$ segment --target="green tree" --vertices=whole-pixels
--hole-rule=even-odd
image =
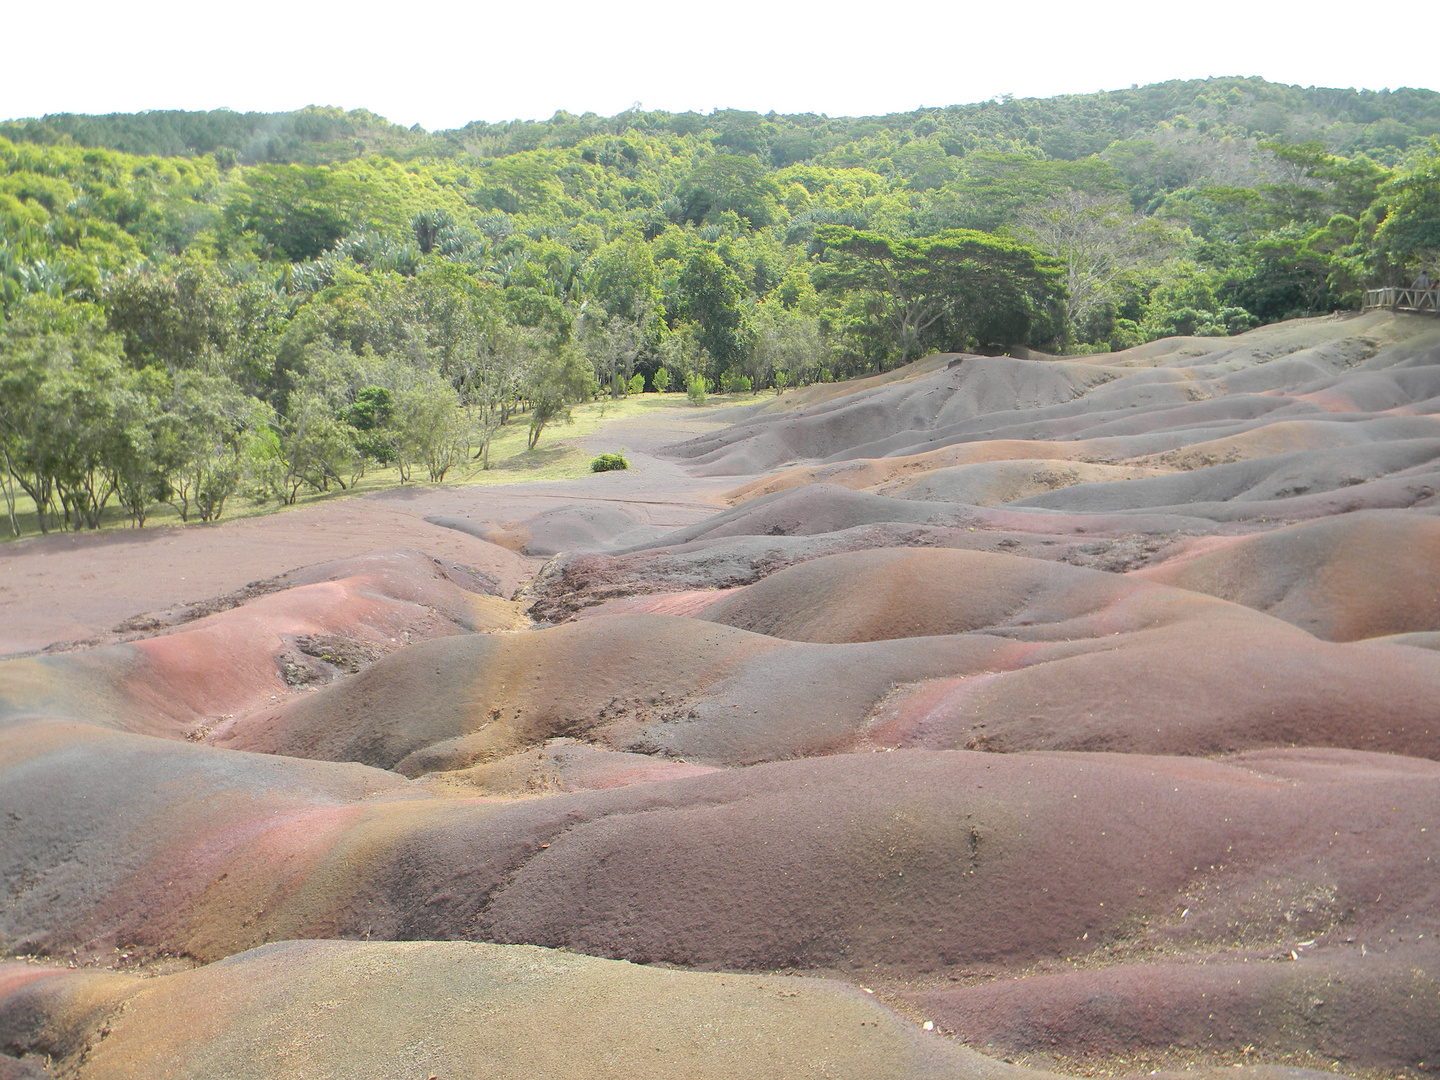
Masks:
[[[283,502],[292,505],[296,502],[300,489],[307,485],[320,493],[328,490],[332,481],[344,489],[348,486],[344,478],[353,473],[359,453],[355,430],[338,417],[329,402],[317,392],[303,392],[292,399],[289,414],[281,425],[280,447],[285,468]]]
[[[42,532],[54,524],[76,528],[98,528],[105,508],[117,488],[113,465],[120,451],[121,428],[116,414],[128,379],[117,340],[104,332],[94,309],[38,297],[26,303],[0,331],[0,444],[9,474],[34,503]]]
[[[556,419],[569,421],[571,404],[588,399],[594,388],[594,377],[590,366],[572,345],[560,345],[544,350],[527,373],[523,394],[532,403],[527,448],[535,449],[545,427]]]
[[[1124,199],[1068,191],[1021,215],[1020,224],[1043,252],[1057,260],[1064,270],[1064,300],[1068,327],[1080,328],[1101,305],[1113,304],[1121,297],[1126,279],[1150,256],[1159,239]]]
[[[698,343],[715,363],[717,376],[733,365],[744,361],[750,346],[750,329],[744,308],[745,289],[737,274],[720,256],[714,246],[706,244],[697,249],[689,259],[680,278],[681,315],[698,325]]]
[[[1383,216],[1376,231],[1372,248],[1377,264],[1393,266],[1401,277],[1395,284],[1409,283],[1402,279],[1423,266],[1433,267],[1440,263],[1440,141],[1432,140],[1430,151],[1388,182],[1381,191],[1380,210]]]
[[[691,403],[697,405],[705,405],[707,398],[707,392],[709,387],[707,378],[702,374],[696,372],[689,375],[687,382],[687,395]]]
[[[198,372],[183,372],[176,377],[162,416],[153,427],[154,451],[166,491],[164,496],[187,523],[194,512],[203,521],[218,520],[227,500],[237,490],[243,478],[243,457],[246,444],[253,434],[252,425],[260,403],[245,394],[226,377]]]
[[[160,365],[172,372],[197,366],[208,353],[224,347],[226,335],[223,296],[211,274],[203,266],[190,264],[168,273],[140,266],[112,279],[103,295],[110,329],[120,335],[128,360],[137,367]]]
[[[396,455],[392,426],[394,411],[394,396],[388,388],[372,385],[361,388],[353,402],[341,410],[341,419],[357,431],[357,447],[362,454],[382,465],[393,463]]]
[[[246,173],[243,185],[232,197],[225,210],[226,223],[237,233],[254,232],[271,252],[289,262],[299,262],[319,256],[347,234],[353,226],[348,187],[333,170],[303,165],[265,166]]]
[[[424,463],[431,483],[441,483],[450,470],[466,459],[469,433],[467,418],[452,387],[436,378],[401,390],[395,396],[393,421],[397,439],[397,462],[408,480],[411,463]]]
[[[755,318],[755,344],[750,367],[756,392],[767,383],[800,385],[813,381],[829,359],[830,348],[816,314],[802,308],[787,310],[782,304],[771,302],[758,307]]]
[[[1056,261],[1022,244],[983,233],[966,230],[952,230],[925,237],[895,239],[838,225],[825,225],[816,229],[817,239],[826,247],[825,259],[816,271],[816,285],[825,290],[846,290],[867,294],[877,302],[901,365],[914,358],[924,346],[961,349],[972,340],[1008,336],[1013,342],[1025,340],[1033,311],[1063,294],[1063,269]]]
[[[583,311],[577,322],[579,344],[589,358],[597,379],[613,397],[618,398],[626,393],[637,359],[645,345],[652,318],[651,309],[642,303],[628,313],[606,314],[603,309]]]
[[[114,420],[117,428],[115,444],[111,452],[109,465],[118,500],[136,527],[143,528],[151,506],[166,499],[170,492],[161,447],[166,418],[164,409],[170,381],[157,368],[131,374],[116,390]]]
[[[716,222],[728,211],[738,216],[751,229],[766,228],[780,219],[777,201],[779,190],[773,179],[767,176],[763,165],[753,157],[722,154],[715,154],[696,166],[687,182],[677,194],[684,220],[699,224]]]
[[[430,255],[448,231],[453,229],[455,223],[449,212],[443,209],[429,209],[416,214],[411,220],[411,226],[417,246],[422,254]]]

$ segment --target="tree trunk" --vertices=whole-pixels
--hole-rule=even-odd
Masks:
[[[13,468],[8,451],[5,451],[5,471],[0,476],[0,481],[3,481],[7,506],[8,516],[13,535],[18,537],[20,533],[16,511],[16,500],[11,477],[13,472]]]

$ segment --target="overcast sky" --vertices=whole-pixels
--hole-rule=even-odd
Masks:
[[[61,4],[0,0],[0,118],[155,109],[287,110],[314,104],[370,109],[400,123],[439,130],[477,119],[547,118],[558,109],[611,115],[634,104],[669,110],[728,108],[862,115],[978,101],[1004,94],[1038,96],[1119,88],[1177,78],[1250,74],[1285,83],[1358,88],[1440,87],[1440,5],[1433,0],[1398,6],[1255,0],[1048,2],[873,0],[861,5],[772,2],[516,2],[248,0],[240,5],[172,0],[82,0]]]

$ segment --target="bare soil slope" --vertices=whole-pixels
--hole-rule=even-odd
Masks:
[[[1231,339],[1170,339],[1112,355],[1075,358],[940,356],[868,379],[761,397],[725,415],[661,408],[586,437],[587,450],[627,449],[633,469],[563,482],[407,489],[212,527],[40,538],[0,550],[0,949],[0,1078],[250,1077],[829,1076],[1033,1080],[1056,1074],[1300,1077],[1434,1075],[1440,1051],[1440,322],[1382,313],[1272,325]]]

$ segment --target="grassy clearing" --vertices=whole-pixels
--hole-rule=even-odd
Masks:
[[[660,394],[648,393],[612,401],[602,400],[574,406],[571,423],[556,422],[547,426],[536,449],[527,450],[528,416],[517,416],[492,439],[489,470],[472,461],[449,472],[444,486],[508,484],[545,480],[572,479],[588,476],[593,455],[568,441],[596,434],[610,421],[654,415],[703,417],[721,409],[764,399],[747,394],[710,395],[705,406],[693,406],[683,393]],[[402,486],[398,470],[393,468],[371,468],[351,489],[300,493],[295,507],[361,494],[368,494]],[[227,502],[223,520],[257,516],[289,509],[274,500],[256,503],[238,494]],[[17,490],[17,515],[21,538],[40,534],[33,501]],[[152,506],[145,528],[182,525],[178,511],[165,503]],[[102,519],[102,529],[131,528],[129,516],[112,501]],[[16,540],[0,501],[0,543]],[[431,487],[421,467],[412,472],[411,486]]]

